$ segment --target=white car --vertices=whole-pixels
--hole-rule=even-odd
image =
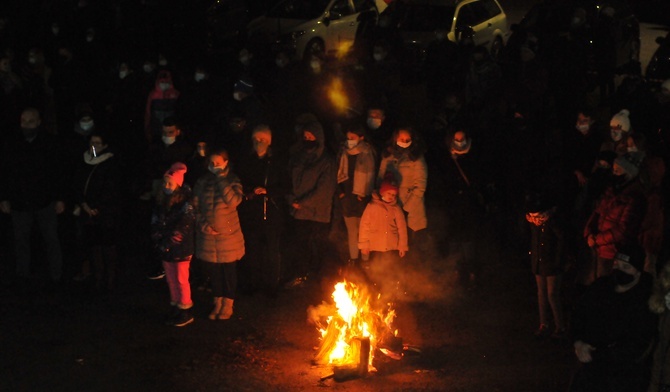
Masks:
[[[289,51],[299,60],[312,53],[322,53],[329,56],[352,45],[362,14],[367,13],[376,20],[378,13],[383,11],[388,3],[383,0],[284,0],[277,4],[265,15],[251,21],[247,27],[249,41],[253,44],[270,45],[275,49],[280,49]]]

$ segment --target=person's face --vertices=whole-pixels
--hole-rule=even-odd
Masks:
[[[577,117],[577,121],[576,124],[579,125],[591,125],[593,121],[592,121],[591,117],[583,114],[584,113],[579,113]]]
[[[398,131],[397,142],[404,143],[411,143],[412,141],[412,137],[409,131],[405,130],[401,130],[399,132]]]
[[[347,140],[351,140],[354,141],[359,142],[365,138],[362,136],[360,136],[352,132],[347,132],[346,134]]]
[[[24,111],[21,116],[21,128],[28,129],[36,129],[41,124],[41,120],[38,113],[31,111]]]
[[[92,150],[94,147],[97,154],[107,148],[107,144],[105,144],[100,136],[92,136],[89,143],[89,144]]]
[[[316,137],[315,136],[312,132],[308,131],[304,131],[303,134],[303,140],[310,141],[316,141]]]
[[[211,166],[216,167],[224,167],[228,164],[228,160],[224,159],[224,157],[220,155],[214,155],[214,154],[210,156],[210,162]]]
[[[368,112],[368,117],[381,120],[383,122],[385,118],[385,115],[383,110],[379,109],[369,109]]]
[[[549,219],[549,215],[547,211],[542,211],[544,212],[532,212],[528,213],[529,220],[534,224],[537,226],[541,226],[542,225]]]
[[[252,139],[255,143],[260,144],[264,144],[269,146],[271,143],[271,137],[268,133],[264,132],[258,132],[253,134]]]
[[[198,142],[196,147],[198,155],[202,157],[205,157],[206,155],[207,146],[205,142]]]
[[[173,191],[175,191],[179,186],[175,180],[173,178],[169,177],[164,177],[163,184],[163,189]]]
[[[162,132],[163,136],[170,137],[177,137],[179,136],[181,132],[177,127],[178,126],[163,126],[163,130]]]
[[[627,148],[634,148],[636,147],[634,139],[632,137],[628,137],[626,141],[627,145]]]
[[[380,195],[382,199],[383,200],[389,203],[395,201],[397,197],[397,193],[399,193],[395,190],[391,189],[392,190],[387,190],[385,191]]]
[[[625,170],[618,164],[615,162],[612,167],[612,171],[615,176],[619,176],[624,175],[626,174]]]
[[[467,138],[464,132],[460,131],[459,131],[454,134],[454,142],[459,145],[462,144],[464,144],[467,140]]]

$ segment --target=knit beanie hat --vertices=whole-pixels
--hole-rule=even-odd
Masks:
[[[184,176],[187,171],[187,167],[184,163],[176,162],[170,168],[164,175],[165,178],[170,178],[174,180],[180,187],[183,185],[184,180]]]
[[[387,191],[391,190],[395,190],[397,193],[399,188],[398,187],[393,174],[389,172],[388,171],[385,175],[383,180],[380,186],[379,193],[382,194]]]
[[[631,178],[635,178],[639,173],[639,168],[640,162],[631,155],[630,154],[626,154],[622,156],[615,159],[614,163],[622,168]]]
[[[625,262],[636,268],[638,271],[642,272],[644,269],[645,260],[646,256],[645,250],[638,244],[625,244],[617,247],[617,252],[614,258],[616,260],[620,260]]]
[[[610,127],[614,127],[619,128],[624,132],[629,132],[631,127],[630,118],[629,119],[630,114],[629,110],[623,109],[618,113],[613,116],[610,122]]]

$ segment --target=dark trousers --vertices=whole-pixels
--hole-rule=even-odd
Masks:
[[[37,223],[46,248],[45,252],[49,263],[51,279],[56,281],[61,279],[62,273],[62,258],[61,247],[58,235],[58,223],[54,202],[42,209],[34,211],[19,211],[13,210],[11,214],[14,229],[15,241],[15,251],[17,266],[16,272],[19,277],[30,277],[31,245],[30,243],[33,224]]]
[[[240,265],[240,269],[246,285],[251,289],[275,290],[278,286],[281,275],[281,250],[280,246],[282,226],[276,222],[268,220],[266,221],[256,222],[252,225],[247,225],[243,227],[246,246],[246,254]]]
[[[297,243],[301,250],[295,255],[293,269],[294,276],[304,276],[308,274],[317,274],[320,270],[323,264],[324,253],[327,248],[328,235],[329,231],[329,223],[318,222],[307,220],[295,220],[295,234]]]
[[[224,297],[234,299],[237,291],[237,262],[225,263],[220,263],[204,262],[205,270],[210,278],[212,293],[214,297]]]

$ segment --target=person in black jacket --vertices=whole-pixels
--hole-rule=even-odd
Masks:
[[[189,280],[189,273],[190,263],[195,249],[194,238],[195,213],[191,201],[191,188],[183,182],[187,168],[185,164],[178,162],[171,166],[165,174],[162,188],[156,199],[156,205],[152,215],[151,234],[156,252],[162,262],[170,292],[172,311],[165,324],[180,327],[192,323],[194,319],[190,311],[193,305]]]
[[[582,391],[594,392],[605,391],[610,392],[617,391],[626,392],[645,391],[649,378],[648,357],[656,328],[656,321],[647,304],[652,290],[652,276],[643,271],[645,253],[642,247],[636,244],[620,247],[614,259],[614,272],[595,281],[577,303],[573,313],[571,326],[575,352],[580,366],[573,376],[569,391],[574,392]]]
[[[7,143],[3,155],[3,171],[5,175],[5,184],[0,193],[0,208],[3,213],[11,214],[14,228],[16,265],[16,273],[19,278],[28,278],[32,275],[30,270],[31,252],[31,231],[33,224],[37,223],[44,240],[46,256],[49,262],[51,279],[55,284],[62,278],[62,256],[58,233],[57,215],[64,211],[63,192],[64,177],[61,168],[61,160],[58,139],[42,130],[40,112],[35,108],[26,108],[21,115],[21,133]]]

